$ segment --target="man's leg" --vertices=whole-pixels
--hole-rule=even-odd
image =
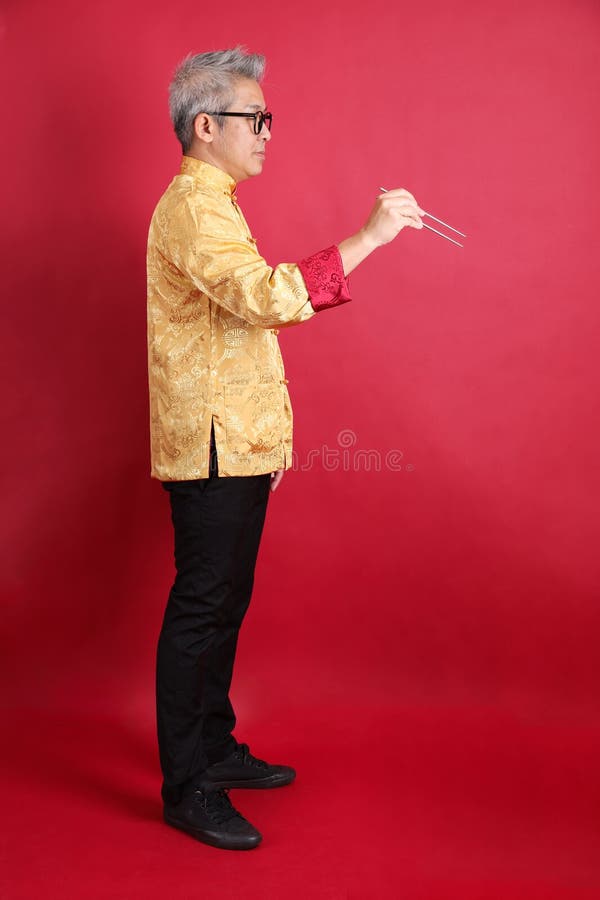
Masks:
[[[156,679],[159,752],[163,775],[162,796],[166,803],[177,803],[184,787],[198,783],[209,762],[203,732],[205,715],[213,717],[207,736],[212,754],[226,750],[232,740],[230,730],[235,721],[228,696],[238,631],[249,602],[252,581],[247,572],[253,572],[269,496],[270,474],[256,476],[215,478],[163,483],[170,495],[175,541],[176,578],[170,593],[158,643]]]
[[[204,750],[209,764],[224,759],[236,746],[236,741],[232,736],[236,718],[229,695],[239,630],[251,598],[256,560],[263,528],[269,491],[270,475],[266,484],[258,494],[253,507],[248,509],[247,527],[239,537],[230,595],[221,610],[221,625],[218,635],[206,655],[206,664],[204,672],[203,721],[203,738]]]

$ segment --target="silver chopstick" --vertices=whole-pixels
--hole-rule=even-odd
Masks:
[[[462,244],[425,223],[422,223],[425,228],[432,231],[440,236],[462,248]],[[433,219],[461,236],[466,237],[467,235],[463,233],[434,216],[434,215],[424,212],[423,214]],[[380,186],[380,191],[388,192],[388,190]]]
[[[467,235],[454,228],[431,214],[424,212],[424,215],[426,215],[448,228],[461,236],[466,237]]]

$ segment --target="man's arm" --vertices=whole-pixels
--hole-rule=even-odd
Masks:
[[[179,200],[171,215],[161,217],[163,226],[160,243],[166,248],[166,255],[202,292],[234,314],[253,324],[268,328],[298,324],[312,317],[318,311],[350,301],[347,277],[374,249],[392,240],[406,226],[422,228],[420,216],[423,212],[412,195],[404,189],[394,189],[377,198],[367,222],[356,234],[297,263],[283,263],[272,269],[240,228],[235,211],[210,193],[203,194],[200,205],[188,196]]]
[[[161,220],[164,224],[158,242],[168,259],[203,293],[230,312],[251,323],[266,328],[298,324],[312,317],[317,311],[347,302],[350,298],[339,251],[335,245],[295,263],[282,263],[274,268],[270,267],[259,253],[254,243],[241,231],[235,210],[223,204],[219,198],[207,193],[202,195],[202,203],[194,202],[194,196],[182,198]]]

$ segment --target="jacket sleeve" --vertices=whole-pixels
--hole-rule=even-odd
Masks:
[[[170,211],[162,229],[162,244],[166,255],[194,286],[213,301],[248,322],[266,328],[299,324],[309,319],[318,311],[350,300],[339,252],[335,245],[297,263],[282,263],[272,269],[258,252],[254,239],[247,236],[236,211],[230,201],[223,202],[217,194],[204,193],[184,196]]]

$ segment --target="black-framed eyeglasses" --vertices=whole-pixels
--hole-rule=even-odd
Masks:
[[[253,125],[254,134],[258,134],[262,131],[263,123],[266,123],[268,130],[272,130],[272,112],[264,112],[259,109],[256,113],[232,112],[222,112],[212,113],[212,115],[234,116],[241,117],[251,118],[254,120]]]

